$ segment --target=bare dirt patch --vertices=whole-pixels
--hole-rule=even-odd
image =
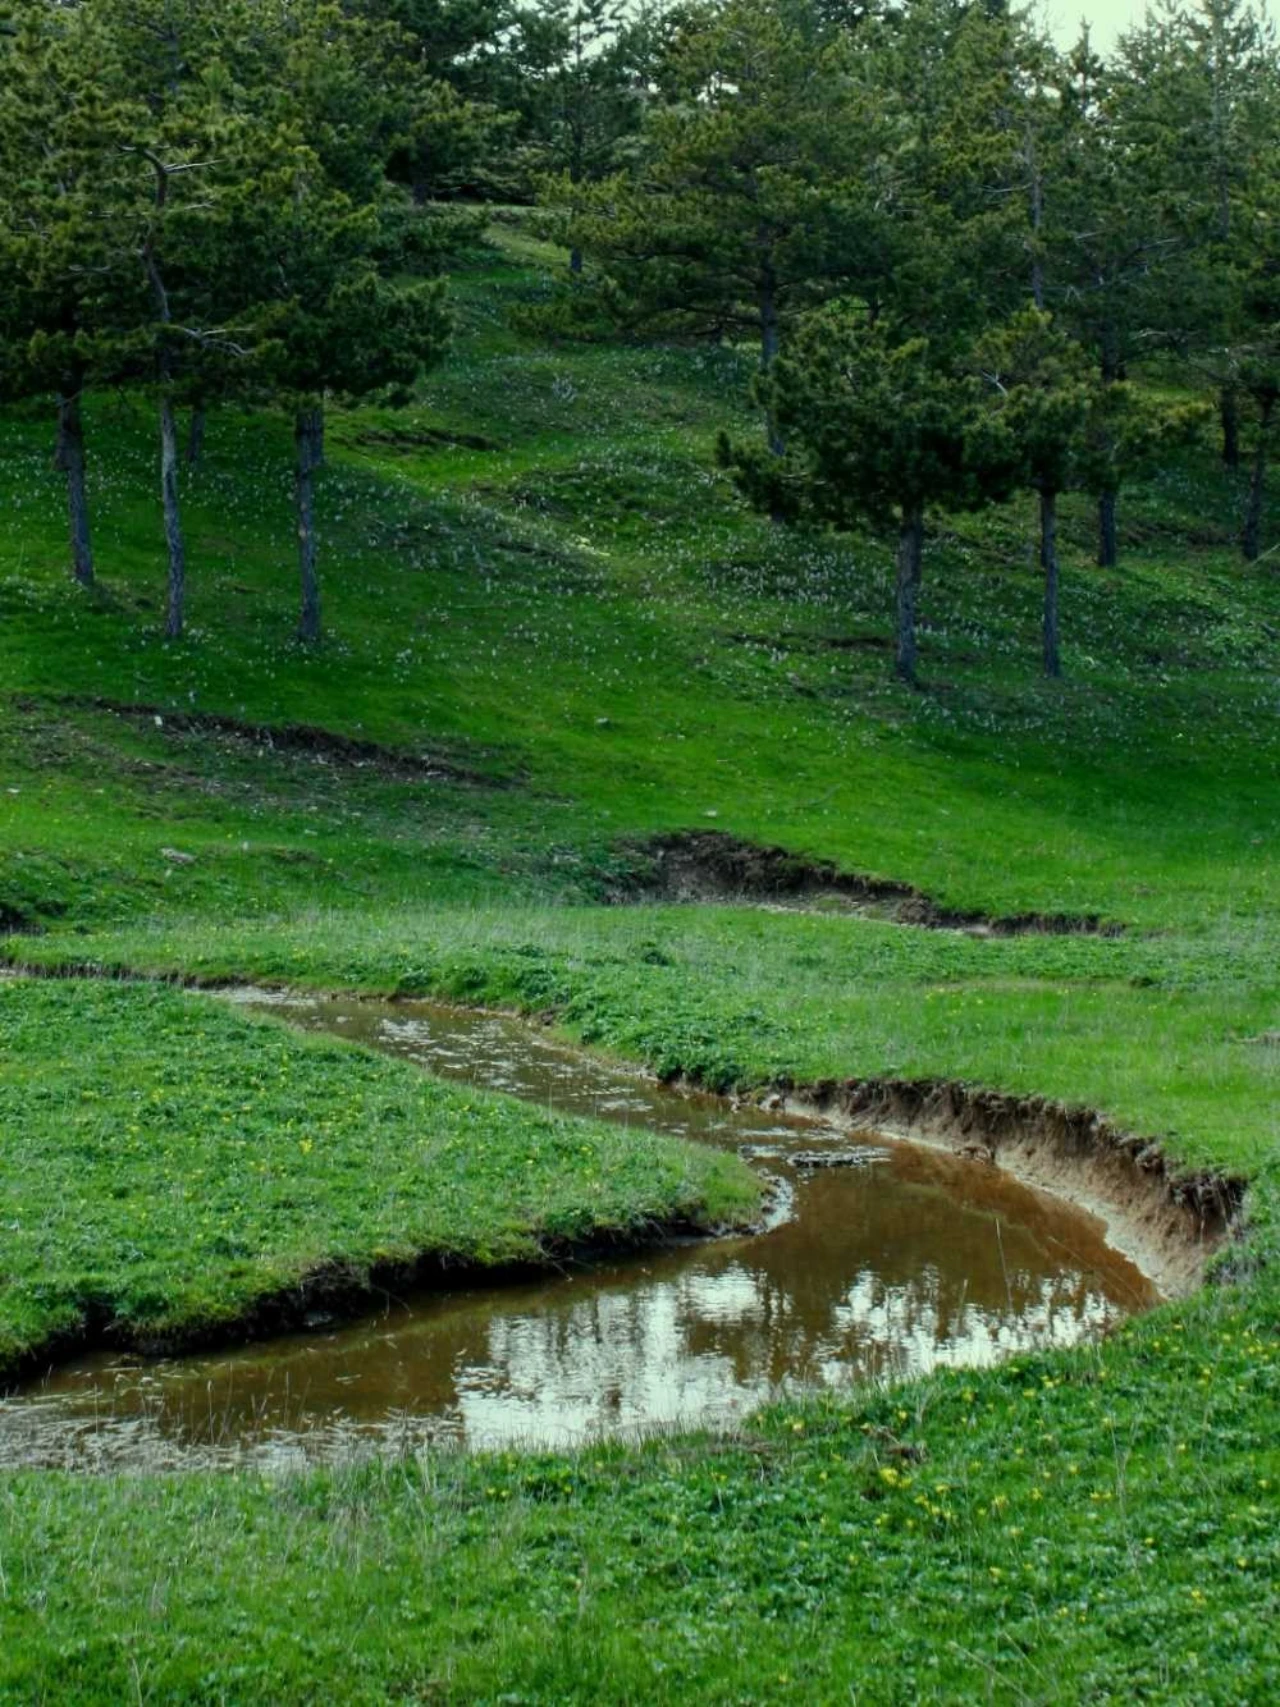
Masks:
[[[422,426],[412,427],[383,426],[362,429],[345,441],[360,447],[409,453],[416,450],[448,448],[458,448],[484,452],[498,451],[504,448],[499,442],[478,434]]]
[[[809,859],[777,846],[756,845],[720,831],[694,830],[662,835],[629,847],[635,862],[611,898],[619,902],[652,901],[791,903],[841,901],[852,910],[873,911],[893,922],[930,928],[962,930],[981,935],[1002,936],[1042,934],[1119,936],[1125,927],[1095,915],[1028,913],[1004,916],[944,907],[910,884],[841,870],[831,862]]]
[[[801,630],[782,630],[775,633],[757,634],[739,631],[727,631],[723,637],[729,643],[766,651],[801,651],[815,653],[827,651],[866,651],[881,654],[892,651],[893,642],[885,636],[870,633],[834,634],[813,633]]]
[[[105,713],[135,724],[178,733],[214,734],[234,739],[259,750],[309,755],[326,762],[376,770],[389,776],[446,781],[493,788],[513,787],[519,779],[478,771],[437,755],[412,752],[306,724],[260,724],[219,713],[174,711],[158,705],[117,701],[99,696],[59,696],[45,703],[57,706]],[[26,695],[13,700],[19,710],[39,710],[40,702]]]

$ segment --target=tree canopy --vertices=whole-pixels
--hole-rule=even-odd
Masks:
[[[590,0],[5,0],[0,44],[0,398],[46,407],[66,490],[70,570],[84,586],[98,574],[91,522],[93,396],[126,389],[156,410],[169,636],[183,632],[186,567],[179,418],[189,409],[188,474],[211,406],[285,409],[294,423],[303,640],[320,634],[314,495],[326,405],[407,401],[447,348],[449,257],[477,240],[493,199],[539,200],[541,227],[562,245],[559,307],[542,315],[541,334],[707,339],[753,347],[765,446],[723,449],[743,489],[781,522],[899,530],[898,672],[915,675],[914,611],[926,514],[973,506],[1021,486],[1037,494],[1046,594],[1045,669],[1058,673],[1056,497],[1079,488],[1097,500],[1098,564],[1114,568],[1122,546],[1121,490],[1200,426],[1202,395],[1215,396],[1227,464],[1241,463],[1240,546],[1250,560],[1264,554],[1265,486],[1280,383],[1280,57],[1259,0],[1163,0],[1104,58],[1085,32],[1065,52],[1009,8],[936,0],[844,7],[817,0],[695,0],[669,8]]]

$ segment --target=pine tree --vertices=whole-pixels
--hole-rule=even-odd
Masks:
[[[407,49],[415,67],[428,82],[447,85],[465,101],[490,106],[506,106],[512,84],[509,57],[510,40],[516,25],[516,9],[511,0],[346,0],[343,8],[349,18],[365,19],[376,25],[392,25]]]
[[[239,229],[244,218],[286,169],[297,138],[262,124],[253,98],[267,86],[273,53],[257,7],[245,0],[88,0],[75,10],[84,32],[77,43],[107,104],[108,127],[94,140],[99,170],[95,215],[109,236],[103,274],[112,287],[106,312],[121,358],[116,376],[147,386],[157,403],[161,495],[167,563],[166,636],[179,637],[185,620],[186,552],[180,509],[179,409],[202,398],[251,357],[258,335],[241,279]]]
[[[1257,0],[1162,0],[1140,28],[1122,38],[1118,56],[1120,106],[1133,152],[1134,177],[1146,195],[1159,198],[1170,233],[1194,262],[1178,280],[1170,311],[1186,347],[1196,350],[1218,390],[1224,463],[1235,468],[1240,460],[1240,362],[1251,337],[1248,309],[1251,248],[1259,211],[1272,199],[1274,180],[1269,165],[1280,115],[1280,73],[1273,30]]]
[[[542,5],[521,11],[516,52],[523,72],[519,96],[521,165],[533,183],[559,179],[558,205],[570,225],[579,210],[578,189],[602,181],[625,164],[627,147],[639,130],[646,97],[632,51],[642,41],[626,0],[542,0]],[[582,271],[582,250],[570,243],[570,270],[576,275]]]
[[[1242,318],[1250,329],[1238,347],[1237,384],[1253,408],[1255,433],[1253,453],[1240,536],[1241,551],[1246,561],[1253,562],[1262,555],[1262,531],[1266,478],[1277,409],[1280,404],[1280,237],[1273,224],[1257,236],[1248,271],[1241,279]]]
[[[1054,679],[1062,674],[1059,626],[1059,563],[1057,545],[1057,505],[1060,492],[1079,482],[1096,388],[1091,382],[1087,354],[1044,313],[1033,306],[984,336],[975,350],[975,364],[989,388],[988,410],[1003,437],[1007,460],[1019,470],[1019,479],[1037,492],[1039,510],[1039,558],[1043,574],[1042,653],[1044,675]]]
[[[322,0],[86,0],[72,11],[84,30],[78,48],[103,94],[108,122],[95,139],[95,220],[109,236],[98,288],[117,359],[113,377],[144,385],[155,398],[159,422],[161,494],[168,567],[166,635],[177,638],[184,627],[186,556],[180,509],[179,409],[222,396],[263,397],[274,383],[294,401],[299,420],[299,508],[309,516],[319,405],[324,393],[363,394],[418,371],[427,348],[441,344],[441,284],[392,286],[379,273],[405,265],[405,231],[379,215],[389,204],[384,165],[415,120],[422,85],[401,60],[396,32],[353,19]],[[318,628],[313,527],[302,528],[304,573],[311,572],[302,627],[309,634]]]
[[[271,334],[263,363],[267,396],[293,414],[295,453],[294,483],[300,582],[299,639],[308,644],[320,639],[321,615],[313,483],[323,460],[326,401],[353,402],[376,395],[406,399],[422,370],[442,356],[450,329],[443,278],[413,275],[435,272],[454,241],[471,227],[435,210],[410,211],[385,176],[406,135],[421,147],[425,112],[438,137],[454,128],[469,135],[474,115],[404,50],[407,38],[397,28],[319,8],[293,13],[272,105],[275,121],[312,140],[315,146],[295,156],[288,174],[242,223],[241,273]],[[242,236],[253,230],[253,243],[247,254]]]
[[[83,399],[93,381],[115,375],[126,353],[118,335],[120,278],[113,272],[114,250],[100,213],[122,168],[118,114],[95,71],[94,55],[86,49],[88,15],[82,9],[53,7],[44,0],[11,0],[8,31],[0,41],[0,393],[9,397],[54,398],[57,420],[56,467],[65,476],[72,575],[82,586],[93,583],[94,569],[87,487]]]
[[[688,16],[672,47],[663,80],[667,100],[650,111],[638,164],[584,194],[561,188],[559,203],[581,208],[568,223],[567,239],[608,275],[620,315],[631,323],[708,335],[748,333],[757,344],[761,370],[767,372],[782,346],[786,330],[803,311],[841,292],[869,291],[885,265],[877,191],[869,176],[876,148],[877,96],[856,74],[842,41],[823,32],[816,14],[803,0],[722,0]],[[766,418],[766,438],[775,452],[782,448],[776,421]]]
[[[298,637],[306,643],[317,641],[321,628],[313,479],[323,460],[325,400],[357,401],[389,389],[406,395],[424,368],[441,358],[450,331],[442,281],[405,281],[383,277],[379,267],[380,237],[376,205],[360,209],[319,177],[300,173],[290,200],[267,212],[255,257],[262,278],[274,281],[276,315],[273,335],[264,360],[268,395],[289,407],[294,419],[295,488],[301,596]]]
[[[1183,16],[1206,123],[1202,135],[1202,197],[1207,192],[1210,241],[1205,247],[1205,259],[1213,269],[1224,269],[1229,278],[1226,332],[1231,343],[1249,336],[1250,291],[1239,275],[1250,271],[1249,232],[1260,203],[1269,200],[1270,184],[1259,174],[1260,156],[1267,158],[1280,111],[1275,36],[1265,12],[1251,0],[1201,0]],[[1234,375],[1229,372],[1220,394],[1224,462],[1233,467],[1239,462],[1239,428]],[[1260,436],[1265,437],[1272,408],[1269,401],[1259,419]],[[1183,124],[1195,117],[1184,111]]]
[[[378,60],[388,88],[414,88],[411,113],[387,162],[392,181],[409,187],[417,205],[460,198],[503,199],[510,197],[513,176],[510,162],[516,110],[522,102],[524,69],[518,47],[520,10],[514,0],[342,0],[347,24],[369,29],[369,42],[395,40],[398,50],[390,60],[378,49],[360,51],[360,61]]]
[[[733,468],[740,486],[759,508],[848,530],[891,525],[896,528],[895,673],[910,685],[917,679],[917,623],[927,511],[979,508],[1012,488],[1019,467],[1004,438],[985,429],[980,384],[967,369],[953,340],[914,335],[882,317],[872,324],[860,304],[834,303],[805,320],[766,378],[770,407],[788,441],[788,456],[780,460],[722,442],[720,459]]]

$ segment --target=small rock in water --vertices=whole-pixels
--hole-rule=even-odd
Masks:
[[[170,847],[162,847],[159,851],[162,858],[175,865],[190,865],[195,863],[195,856],[191,855]]]
[[[976,1141],[972,1141],[959,1146],[955,1153],[965,1159],[993,1163],[995,1159],[993,1150],[989,1145]]]
[[[806,1170],[815,1169],[866,1166],[880,1158],[880,1152],[871,1149],[833,1150],[804,1150],[791,1153],[787,1158],[793,1167]]]

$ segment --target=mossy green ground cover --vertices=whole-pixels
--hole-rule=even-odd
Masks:
[[[1123,569],[1091,569],[1086,506],[1066,515],[1066,684],[1036,679],[1037,588],[1025,506],[941,530],[929,544],[920,695],[888,681],[889,545],[788,537],[743,513],[710,464],[750,365],[739,352],[538,346],[510,329],[509,312],[542,289],[527,245],[508,237],[460,278],[466,336],[416,410],[337,419],[323,499],[329,641],[312,657],[293,646],[287,434],[268,421],[215,420],[208,463],[189,484],[194,632],[179,646],[158,639],[159,569],[148,423],[109,400],[92,417],[102,592],[87,602],[67,590],[46,423],[9,417],[0,430],[13,501],[1,516],[0,904],[49,928],[5,944],[10,959],[457,996],[551,1015],[591,1044],[719,1084],[830,1074],[939,1074],[1091,1104],[1165,1141],[1177,1159],[1249,1174],[1251,1232],[1227,1283],[1085,1351],[765,1418],[740,1443],[685,1441],[555,1458],[461,1459],[308,1477],[98,1481],[15,1475],[0,1492],[0,1685],[14,1699],[398,1700],[1115,1699],[1262,1701],[1276,1696],[1276,1207],[1280,1124],[1280,910],[1275,903],[1280,572],[1234,557],[1235,493],[1204,445],[1127,502]],[[368,1106],[416,1107],[442,1161],[465,1122],[456,1099],[348,1050],[302,1044],[178,994],[57,982],[3,997],[26,1042],[6,1055],[3,1084],[70,1170],[75,1144],[103,1142],[92,1060],[124,1133],[137,1124],[139,1190],[164,1143],[163,1121],[123,1116],[176,1066],[164,1028],[190,1027],[178,1072],[214,1084],[219,1060],[287,1058],[298,1090],[278,1122],[266,1076],[252,1131],[279,1174],[250,1216],[264,1269],[296,1259],[290,1200],[330,1254],[365,1260],[409,1225],[370,1194],[336,1200],[298,1111],[337,1123],[355,1184],[369,1155]],[[1128,926],[1125,936],[975,940],[861,919],[728,908],[602,907],[646,833],[720,828],[918,885],[942,903],[990,910],[1097,913]],[[505,1111],[509,1134],[456,1180],[496,1251],[534,1220],[507,1165],[538,1123]],[[43,1263],[106,1264],[130,1217],[127,1198],[48,1220]],[[174,712],[318,728],[386,746],[381,760],[174,725]],[[157,1244],[137,1270],[141,1316],[204,1307]],[[589,1200],[578,1161],[558,1155],[548,1187],[570,1224]],[[398,752],[434,756],[494,783],[423,779],[395,767]],[[213,1096],[234,1147],[245,1096],[227,1073]],[[621,1213],[636,1191],[620,1147],[600,1175]],[[188,1180],[156,1172],[174,1246]],[[11,1264],[33,1248],[4,1233]]]

